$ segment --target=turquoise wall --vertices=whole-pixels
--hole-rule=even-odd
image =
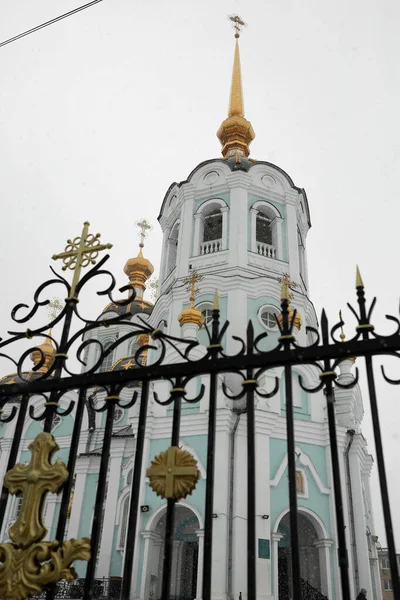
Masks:
[[[314,479],[310,470],[307,470],[308,490],[308,498],[297,497],[299,508],[304,507],[315,513],[322,521],[327,531],[329,539],[334,535],[331,528],[330,507],[330,495],[321,493]],[[286,468],[277,487],[270,487],[270,500],[271,504],[270,509],[271,529],[275,528],[276,522],[278,517],[285,508],[289,506],[288,485],[288,469]],[[328,452],[326,447],[307,443],[296,443],[296,446],[300,448],[311,460],[324,486],[328,488],[328,476],[327,463],[329,460]],[[287,454],[287,444],[286,440],[270,438],[270,478],[273,479],[276,475],[279,467]],[[330,555],[332,589],[333,591],[332,598],[335,598],[334,561],[333,553],[331,550]]]
[[[302,407],[294,406],[293,409],[294,418],[300,420],[311,420],[310,408],[309,403],[309,395],[304,389],[300,389],[302,403]],[[284,373],[280,380],[280,389],[281,411],[281,416],[286,417],[285,387],[285,378]],[[293,379],[298,378],[299,374],[295,371],[292,371],[293,375]],[[305,384],[303,376],[303,386]]]
[[[308,508],[316,513],[322,520],[328,532],[329,537],[332,533],[331,530],[329,496],[320,492],[310,470],[307,470],[309,498],[298,497],[298,505]],[[297,443],[296,445],[310,458],[324,486],[328,488],[327,453],[325,447],[313,444],[305,443]],[[286,468],[277,487],[271,487],[271,507],[270,511],[271,527],[274,527],[278,516],[289,503],[288,492],[288,472]],[[270,478],[273,479],[276,475],[279,467],[287,454],[287,444],[286,440],[270,438]]]

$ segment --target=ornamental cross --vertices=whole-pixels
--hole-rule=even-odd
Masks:
[[[291,281],[290,277],[288,273],[283,273],[282,277],[278,278],[278,282],[281,283],[282,287],[282,299],[286,299],[290,302],[292,300],[293,296],[292,292],[290,291],[297,287],[298,284],[292,281]]]
[[[112,244],[109,243],[105,244],[100,244],[100,233],[94,234],[88,233],[90,222],[85,222],[83,226],[82,232],[80,237],[76,237],[72,240],[67,240],[67,245],[62,253],[53,255],[51,259],[55,260],[62,259],[64,263],[62,270],[71,269],[74,273],[69,299],[75,299],[75,290],[80,278],[81,269],[91,264],[95,264],[100,251],[112,248]]]
[[[244,27],[247,27],[247,24],[237,15],[231,15],[227,17],[232,23],[233,27],[235,30],[235,38],[239,38],[241,32]]]
[[[190,292],[190,308],[194,308],[194,301],[200,290],[195,285],[203,280],[203,276],[199,275],[196,271],[193,271],[191,275],[183,280],[186,285],[186,289]]]
[[[60,313],[64,307],[64,302],[62,302],[60,298],[55,297],[49,302],[48,307],[48,315],[51,321],[53,321]]]
[[[170,446],[164,454],[164,460],[155,464],[154,460],[151,467],[147,469],[146,476],[150,478],[165,479],[165,488],[162,495],[165,498],[179,498],[185,496],[177,495],[176,490],[178,486],[176,484],[176,479],[193,479],[194,485],[199,477],[196,461],[192,460],[190,465],[182,466],[179,465],[179,460],[182,450],[175,446]],[[191,486],[192,490],[194,486],[192,482]],[[190,493],[191,489],[190,490],[185,493]]]
[[[30,463],[26,465],[20,463],[15,465],[4,477],[4,484],[11,494],[23,495],[20,513],[16,521],[9,530],[10,537],[18,548],[27,548],[44,537],[47,531],[42,522],[42,511],[45,495],[49,492],[56,493],[68,478],[68,472],[63,462],[59,458],[53,465],[50,460],[58,447],[52,435],[44,432],[39,434],[29,446],[32,455]]]
[[[141,247],[145,246],[144,245],[144,241],[147,236],[147,233],[152,229],[152,225],[144,218],[143,218],[135,223],[135,226],[139,228],[140,246]]]
[[[154,301],[158,298],[159,280],[157,279],[155,279],[149,283],[149,286],[152,291],[151,294],[152,300]]]

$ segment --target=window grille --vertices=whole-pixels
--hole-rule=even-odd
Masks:
[[[261,213],[258,213],[256,220],[256,241],[258,242],[265,243],[272,246],[272,234],[271,223],[270,219],[265,216]]]
[[[222,215],[219,209],[217,209],[204,218],[204,229],[203,240],[204,242],[209,241],[220,239],[222,238]]]

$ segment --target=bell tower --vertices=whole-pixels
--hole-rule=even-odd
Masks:
[[[203,277],[201,292],[196,299],[196,306],[203,312],[211,307],[214,290],[219,292],[222,314],[237,328],[235,334],[243,337],[249,318],[253,321],[257,334],[267,330],[274,346],[278,330],[275,317],[280,311],[280,279],[286,272],[292,283],[292,304],[301,317],[303,324],[317,326],[313,307],[308,298],[308,283],[306,253],[306,237],[311,224],[306,192],[295,185],[289,175],[280,168],[266,161],[250,158],[250,145],[255,136],[252,124],[245,117],[239,42],[240,32],[245,23],[238,17],[231,17],[235,30],[235,43],[232,75],[227,118],[222,121],[217,133],[221,146],[222,157],[205,161],[196,167],[185,181],[171,185],[163,201],[159,217],[164,236],[160,275],[160,299],[155,308],[156,314],[161,313],[170,326],[169,332],[178,336],[180,331],[178,316],[186,307],[182,281],[194,270]],[[305,326],[297,334],[305,341]]]

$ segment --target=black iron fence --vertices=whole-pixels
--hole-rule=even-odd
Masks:
[[[122,309],[132,303],[132,288],[121,288],[131,294],[127,299],[119,302],[112,300],[115,285],[112,275],[103,269],[107,256],[94,267],[72,289],[67,281],[55,273],[55,278],[41,285],[34,296],[33,308],[18,304],[11,316],[20,326],[32,320],[38,310],[48,304],[51,286],[55,283],[66,287],[66,302],[60,313],[42,327],[10,332],[10,337],[0,342],[1,357],[8,356],[18,372],[14,382],[0,384],[0,408],[12,401],[12,409],[2,421],[16,421],[0,503],[0,527],[3,522],[10,493],[23,494],[21,510],[31,520],[25,527],[19,519],[9,534],[10,542],[0,545],[0,597],[23,598],[45,587],[47,600],[59,597],[64,584],[57,583],[60,579],[72,580],[76,576],[70,566],[75,559],[88,560],[85,580],[67,584],[71,594],[73,589],[85,599],[95,598],[100,585],[95,576],[105,501],[114,413],[117,407],[127,408],[140,403],[121,589],[121,598],[129,599],[134,553],[138,552],[137,532],[145,434],[151,381],[170,381],[169,397],[161,398],[152,392],[152,401],[173,407],[170,448],[178,450],[183,403],[197,403],[206,394],[203,384],[197,397],[188,397],[187,384],[200,375],[209,376],[207,479],[205,497],[203,600],[210,600],[213,562],[213,494],[217,413],[217,375],[235,372],[241,378],[241,391],[234,396],[223,383],[223,393],[234,402],[244,399],[247,417],[247,591],[248,600],[256,600],[255,396],[271,398],[279,389],[278,379],[273,390],[264,393],[257,385],[260,379],[270,369],[283,366],[286,398],[292,598],[302,600],[305,591],[300,576],[292,378],[295,365],[310,364],[318,371],[320,383],[308,392],[325,391],[329,427],[342,598],[351,599],[336,427],[334,387],[343,385],[337,380],[336,370],[339,362],[349,357],[364,357],[374,430],[378,471],[395,599],[400,597],[398,573],[374,379],[373,356],[390,355],[400,357],[400,322],[397,317],[388,317],[395,324],[395,333],[385,337],[376,334],[370,319],[376,300],[368,308],[360,276],[357,280],[357,310],[349,306],[357,321],[355,336],[344,343],[336,336],[343,322],[330,327],[323,311],[320,331],[307,327],[315,342],[303,348],[297,344],[293,329],[296,315],[289,311],[287,292],[283,285],[281,317],[276,321],[279,331],[277,346],[271,351],[260,350],[266,332],[255,337],[252,324],[248,323],[246,340],[237,340],[242,349],[235,356],[227,356],[223,343],[230,323],[221,325],[218,304],[215,302],[211,327],[206,328],[209,341],[203,358],[192,358],[197,343],[166,334],[146,322],[132,323],[129,314]],[[104,437],[90,540],[64,540],[84,410],[106,413]],[[105,274],[112,279],[109,288],[99,293],[108,295],[122,315],[108,320],[92,321],[79,314],[79,294],[88,281]],[[170,598],[174,513],[180,496],[171,483],[160,494],[167,499],[161,600]],[[62,418],[75,410],[72,438],[66,467],[51,463],[54,446],[47,434],[50,433],[55,414]],[[133,360],[137,368],[97,372],[102,363],[121,344],[140,335],[148,335],[148,342],[137,349]],[[54,542],[44,542],[41,511],[44,496],[49,491],[63,490]],[[44,433],[32,445],[31,466],[16,467],[26,415],[44,423]],[[85,351],[92,343],[99,349],[97,362],[81,374],[74,374],[72,348],[79,345],[74,355],[83,364]],[[113,325],[123,325],[123,335],[106,349],[90,333]],[[63,326],[59,342],[50,335],[55,349],[54,362],[45,370],[47,357],[40,345],[49,335],[45,332],[56,325]],[[10,357],[12,345],[22,340],[35,340],[17,361]],[[41,353],[33,375],[24,371],[24,362],[33,351]],[[71,401],[67,409],[61,409],[60,399],[70,390],[77,390],[76,405]],[[167,350],[173,348],[180,360],[172,364],[165,361]],[[36,412],[31,403],[33,397],[42,396],[43,410]],[[103,402],[94,402],[93,389],[104,391]],[[82,324],[71,334],[72,320]],[[29,571],[30,560],[35,560],[35,573]],[[125,402],[121,394],[128,389],[130,396]],[[383,372],[386,382],[399,385]],[[144,364],[143,355],[149,353],[150,358]],[[14,574],[18,562],[19,575]]]

